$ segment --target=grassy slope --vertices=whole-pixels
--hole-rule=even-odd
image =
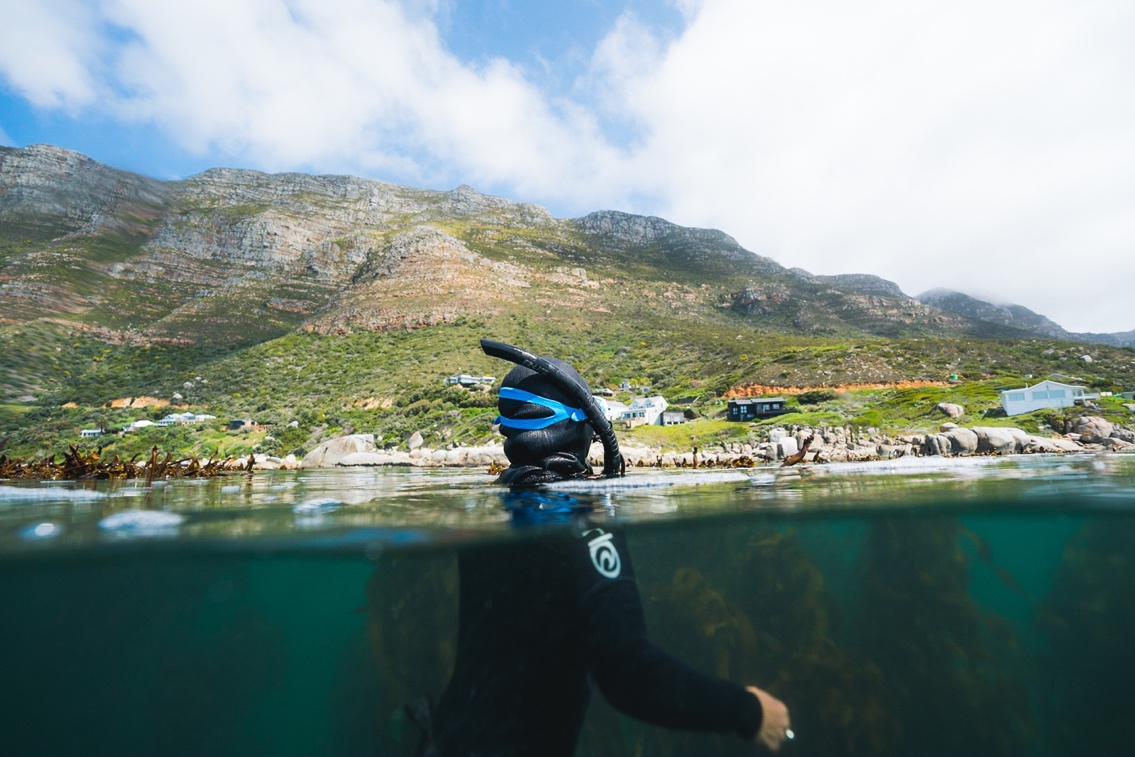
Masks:
[[[0,328],[0,369],[46,374],[42,408],[0,412],[0,434],[10,436],[9,451],[25,455],[61,448],[79,427],[122,425],[137,418],[159,418],[170,409],[112,410],[103,406],[113,399],[141,395],[167,398],[179,391],[194,410],[218,415],[217,427],[229,418],[250,416],[273,425],[274,440],[213,430],[152,430],[147,436],[117,441],[112,450],[131,454],[162,438],[180,449],[243,454],[259,443],[267,451],[307,449],[324,437],[351,432],[376,433],[397,444],[416,429],[424,432],[429,443],[487,441],[494,409],[492,395],[444,387],[441,379],[457,371],[502,376],[510,366],[480,354],[478,338],[487,336],[520,344],[538,353],[558,355],[577,365],[592,386],[616,386],[623,379],[649,384],[681,408],[690,407],[704,419],[671,429],[637,429],[628,438],[683,449],[694,434],[699,444],[750,438],[770,424],[836,425],[850,423],[893,431],[925,431],[945,420],[935,408],[940,401],[956,402],[968,408],[964,422],[1018,425],[1035,431],[1044,420],[1043,413],[1011,419],[984,419],[978,414],[996,406],[999,389],[1026,384],[1025,373],[1040,375],[1062,369],[1104,389],[1135,384],[1135,349],[1098,348],[1090,377],[1079,357],[1084,347],[1047,340],[835,340],[767,334],[732,323],[691,321],[644,307],[601,318],[581,311],[510,313],[489,321],[466,321],[410,331],[325,336],[295,332],[254,345],[203,342],[190,346],[110,346],[54,324]],[[760,424],[728,424],[720,420],[726,404],[717,395],[741,382],[815,385],[908,378],[942,378],[956,371],[964,380],[948,387],[850,392],[818,405],[792,406],[797,412]],[[1130,414],[1117,401],[1106,404],[1105,417],[1129,423]],[[61,409],[63,402],[78,402],[78,409]]]
[[[973,324],[929,338],[927,325],[869,307],[820,286],[793,282],[793,296],[745,313],[732,307],[736,293],[749,284],[783,289],[790,275],[767,261],[691,238],[671,238],[630,249],[582,233],[570,224],[528,224],[511,217],[427,219],[491,260],[528,266],[534,274],[530,288],[519,288],[491,314],[411,331],[320,336],[295,330],[333,291],[301,272],[247,275],[215,261],[173,259],[170,264],[222,284],[204,287],[183,277],[120,279],[106,276],[107,266],[136,258],[156,216],[146,215],[123,232],[57,239],[61,229],[8,227],[0,237],[0,262],[13,277],[60,286],[79,310],[63,315],[47,303],[0,302],[0,382],[0,436],[17,455],[63,448],[79,427],[121,425],[139,417],[162,417],[168,409],[113,410],[103,407],[112,399],[142,395],[169,398],[178,391],[194,409],[227,418],[250,416],[273,425],[275,441],[213,429],[158,430],[114,443],[124,453],[164,438],[175,447],[209,452],[304,449],[338,432],[374,432],[396,441],[419,429],[433,442],[487,440],[493,402],[487,395],[444,388],[440,379],[457,371],[501,376],[510,367],[481,355],[476,340],[486,335],[573,362],[593,385],[616,386],[622,379],[651,384],[668,399],[705,417],[689,427],[635,430],[631,437],[682,448],[692,435],[705,440],[749,438],[760,426],[722,425],[719,395],[737,384],[817,386],[962,376],[963,383],[942,389],[857,391],[796,412],[772,422],[819,424],[853,423],[893,430],[925,430],[939,423],[938,401],[959,402],[973,415],[996,405],[998,390],[1059,371],[1102,389],[1135,387],[1135,350],[1064,343],[1049,339],[980,339],[966,336]],[[80,328],[36,318],[72,318],[75,323],[131,331],[147,325],[155,335],[192,340],[190,346],[106,344]],[[579,266],[599,288],[567,285],[557,277]],[[234,223],[266,207],[225,207]],[[11,405],[27,395],[37,396],[38,408]],[[1004,336],[1012,332],[976,328],[982,336]],[[1117,402],[1105,414],[1126,418]],[[1090,351],[1095,361],[1086,365],[1079,357]]]

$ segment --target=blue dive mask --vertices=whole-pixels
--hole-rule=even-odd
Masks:
[[[553,414],[546,417],[530,419],[515,419],[498,415],[494,422],[504,427],[525,430],[537,430],[546,428],[561,421],[568,419],[578,422],[587,421],[587,416],[583,409],[571,407],[559,402],[522,390],[511,387],[501,387],[499,394],[501,399],[513,400],[532,404],[551,409]]]

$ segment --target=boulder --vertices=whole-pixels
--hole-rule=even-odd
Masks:
[[[788,433],[785,429],[778,427],[769,430],[768,441],[775,444],[788,435]]]
[[[1132,412],[1135,412],[1135,403],[1124,403],[1123,406],[1127,409]]]
[[[952,403],[942,402],[937,405],[937,410],[951,418],[960,418],[964,413],[964,407],[960,405]]]
[[[953,454],[962,455],[972,454],[976,452],[978,440],[977,435],[972,429],[966,428],[956,428],[942,434],[951,440]]]
[[[1103,418],[1096,416],[1082,416],[1073,420],[1066,427],[1066,431],[1078,434],[1082,443],[1098,444],[1111,437],[1115,427]]]
[[[776,443],[776,453],[777,459],[782,459],[797,453],[799,450],[796,439],[791,436],[785,436]]]
[[[1117,427],[1115,427],[1112,433],[1111,437],[1130,443],[1135,443],[1135,432],[1130,430]]]
[[[930,434],[926,436],[922,449],[922,455],[971,455],[977,451],[978,441],[978,436],[972,429],[955,427],[939,434]]]
[[[878,457],[882,459],[893,459],[913,454],[913,447],[909,444],[894,445],[884,444],[878,444],[876,450]]]
[[[927,434],[924,439],[920,449],[921,454],[927,456],[937,456],[950,454],[952,448],[949,440],[942,433],[937,434]]]
[[[942,423],[939,428],[940,432],[944,432],[958,428],[957,424],[950,422]]]
[[[1048,443],[1055,451],[1062,452],[1078,452],[1083,451],[1083,447],[1074,441],[1069,439],[1056,437],[1056,438],[1047,439],[1043,440]],[[1038,436],[1033,438],[1039,439]]]
[[[972,429],[977,435],[978,439],[977,452],[982,453],[990,452],[998,454],[1011,454],[1022,451],[1029,443],[1030,439],[1029,435],[1021,429],[1010,427],[976,427]]]
[[[407,442],[408,447],[410,450],[414,450],[422,446],[424,442],[422,435],[419,431],[415,431],[408,437]]]
[[[374,434],[355,434],[332,439],[319,445],[304,457],[300,467],[307,468],[335,467],[344,457],[355,453],[375,451]]]

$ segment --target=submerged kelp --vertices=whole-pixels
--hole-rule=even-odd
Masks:
[[[894,753],[900,754],[1020,754],[1029,748],[1033,732],[1021,646],[1016,631],[1002,618],[982,611],[969,593],[971,558],[962,545],[973,538],[954,517],[928,519],[883,519],[873,523],[866,552],[864,586],[866,607],[863,645],[882,672],[891,693],[887,706],[907,725]]]
[[[895,752],[900,730],[897,720],[884,706],[887,684],[876,665],[843,645],[836,635],[836,604],[814,559],[802,548],[796,530],[782,531],[767,525],[735,529],[685,532],[677,543],[673,536],[636,541],[637,552],[653,555],[653,561],[643,561],[643,581],[650,597],[649,612],[652,635],[658,644],[700,670],[744,683],[760,685],[789,704],[798,738],[795,748],[816,755],[879,754]],[[634,752],[648,754],[736,754],[759,750],[730,737],[671,732],[637,726]],[[664,562],[670,573],[656,574],[658,554],[683,555],[676,568],[672,558]]]
[[[371,660],[380,683],[381,697],[374,707],[378,731],[393,730],[388,736],[414,744],[420,736],[416,726],[405,721],[404,708],[423,700],[435,703],[453,670],[456,652],[458,563],[452,554],[443,559],[409,555],[392,555],[381,560],[366,587],[367,636],[371,653]]]
[[[884,754],[893,750],[900,729],[894,713],[885,705],[888,684],[874,663],[852,647],[837,636],[837,608],[825,585],[825,577],[812,558],[802,547],[795,529],[783,533],[767,530],[756,532],[728,570],[749,579],[736,598],[737,605],[754,621],[762,649],[781,650],[779,655],[757,654],[758,665],[766,666],[775,661],[773,690],[786,692],[794,701],[794,721],[801,732],[801,745],[809,754]]]
[[[1067,544],[1052,590],[1040,609],[1040,622],[1050,645],[1044,660],[1043,699],[1057,754],[1129,754],[1135,741],[1135,721],[1131,716],[1131,675],[1135,668],[1135,591],[1135,524],[1128,518],[1106,518],[1090,523]]]

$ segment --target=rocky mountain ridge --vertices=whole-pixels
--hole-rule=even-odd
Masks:
[[[1030,311],[941,296],[908,297],[892,282],[862,273],[819,277],[749,252],[721,230],[683,228],[662,219],[604,210],[576,219],[555,219],[542,207],[481,194],[464,185],[448,192],[416,189],[370,179],[216,168],[178,182],[161,182],[110,168],[79,154],[46,144],[0,151],[0,322],[19,323],[40,318],[65,318],[137,340],[267,339],[298,328],[323,333],[396,330],[452,322],[462,317],[574,317],[582,312],[622,322],[657,323],[659,317],[678,317],[769,332],[827,335],[1029,337],[1078,338]],[[1116,345],[1124,335],[1091,335]]]

